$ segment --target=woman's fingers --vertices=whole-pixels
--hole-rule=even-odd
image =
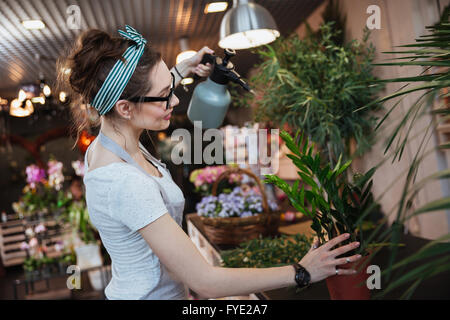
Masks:
[[[358,247],[359,247],[359,242],[353,242],[351,243],[346,245],[330,251],[330,256],[334,257],[339,256]]]
[[[336,259],[333,262],[334,265],[343,265],[352,262],[358,261],[361,257],[361,255],[357,254],[359,255],[355,255],[348,257]]]
[[[319,244],[319,239],[316,237],[314,237],[313,242],[309,251],[309,252],[313,250],[318,248]]]
[[[327,251],[329,250],[338,244],[348,239],[350,235],[351,234],[346,233],[332,239],[323,245],[322,248]]]
[[[212,68],[210,64],[208,62],[206,65],[200,64],[197,65],[194,71],[197,75],[204,77],[209,75],[211,71]]]
[[[199,64],[196,68],[200,70],[201,71],[205,72],[209,72],[211,68],[212,67],[208,67],[207,65]],[[210,64],[208,63],[209,66]]]
[[[202,54],[206,53],[210,54],[214,54],[214,51],[207,46],[204,46],[199,52],[203,53]]]
[[[337,275],[352,275],[356,273],[356,270],[352,269],[339,269],[338,267],[338,271]],[[334,275],[336,275],[336,271],[333,271],[331,274],[331,276]]]

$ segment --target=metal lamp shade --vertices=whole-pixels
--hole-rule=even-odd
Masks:
[[[263,7],[250,1],[235,1],[233,8],[228,11],[224,16],[220,28],[220,37],[219,46],[223,48],[240,49],[246,49],[255,47],[272,42],[280,35],[275,22],[273,18],[268,11]]]

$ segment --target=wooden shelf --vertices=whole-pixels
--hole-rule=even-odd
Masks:
[[[23,264],[26,258],[26,252],[20,249],[23,240],[24,242],[27,238],[24,231],[28,228],[33,228],[40,223],[44,224],[47,229],[45,241],[47,248],[47,255],[50,257],[57,257],[61,255],[61,252],[57,251],[55,247],[56,242],[63,240],[63,234],[71,231],[68,225],[63,225],[58,229],[54,229],[59,223],[53,219],[46,217],[49,220],[28,222],[23,219],[18,219],[16,215],[8,215],[8,221],[0,223],[0,256],[5,267],[13,266]]]

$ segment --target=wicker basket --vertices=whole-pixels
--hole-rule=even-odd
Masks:
[[[213,196],[217,196],[217,188],[220,181],[225,178],[234,173],[245,174],[251,177],[256,181],[262,196],[263,213],[253,216],[241,218],[241,217],[218,218],[200,217],[203,224],[205,233],[211,242],[218,244],[237,245],[248,240],[258,238],[260,235],[265,236],[273,235],[277,232],[279,223],[279,214],[276,212],[271,212],[269,208],[266,194],[259,178],[251,171],[243,168],[233,167],[222,173],[213,184],[212,191]]]

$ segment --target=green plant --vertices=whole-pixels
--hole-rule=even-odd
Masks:
[[[320,154],[313,152],[314,144],[310,145],[307,137],[299,136],[300,130],[298,130],[294,138],[283,129],[280,134],[286,145],[292,153],[287,155],[298,169],[299,178],[291,185],[275,175],[265,175],[264,183],[272,183],[281,189],[287,196],[291,203],[296,209],[312,219],[312,227],[321,243],[326,242],[326,236],[329,240],[342,233],[350,233],[352,241],[360,241],[359,252],[364,252],[369,243],[364,236],[366,226],[361,218],[361,213],[368,211],[373,213],[379,207],[373,200],[371,192],[372,183],[371,178],[375,171],[375,167],[363,175],[358,175],[353,183],[347,182],[345,175],[347,169],[351,163],[351,160],[341,165],[341,156],[333,169],[329,164],[321,166]],[[300,188],[301,181],[303,182]]]
[[[341,30],[335,30],[333,21],[321,26],[319,32],[315,35],[310,33],[302,40],[295,34],[285,38],[281,37],[271,45],[257,51],[263,62],[259,65],[257,74],[250,79],[250,84],[258,94],[256,96],[249,94],[239,98],[237,104],[248,105],[253,102],[256,106],[255,121],[270,121],[274,127],[282,128],[286,123],[295,131],[300,128],[317,145],[324,156],[329,156],[335,163],[341,154],[347,159],[349,141],[354,138],[357,144],[356,154],[361,154],[372,145],[373,131],[376,121],[375,112],[381,108],[381,104],[374,104],[357,115],[353,111],[373,101],[381,86],[370,86],[376,78],[372,74],[374,54],[374,48],[368,41],[369,33],[366,29],[361,43],[355,40],[343,45],[337,45],[334,41]]]
[[[76,264],[76,258],[74,254],[69,252],[61,255],[62,256],[52,258],[44,255],[41,257],[29,257],[24,260],[23,269],[27,272],[41,271],[41,270],[46,268],[51,269],[58,269],[58,264],[67,265]]]
[[[450,9],[448,5],[439,23],[426,28],[431,32],[427,35],[422,36],[413,44],[400,46],[406,50],[384,53],[399,53],[408,55],[397,59],[393,62],[376,64],[383,66],[423,66],[423,71],[416,76],[379,80],[384,83],[407,82],[397,92],[374,101],[374,103],[382,103],[395,98],[403,98],[413,93],[420,93],[419,97],[409,108],[388,137],[385,152],[394,160],[401,161],[406,145],[410,142],[412,130],[423,117],[431,113],[441,115],[441,120],[435,121],[429,121],[427,126],[415,138],[419,141],[418,146],[407,172],[405,181],[400,199],[395,209],[395,218],[391,227],[387,230],[383,231],[377,228],[369,237],[389,240],[394,244],[398,243],[403,224],[413,217],[426,213],[450,209],[450,196],[446,193],[441,198],[413,209],[412,205],[419,192],[432,181],[439,180],[448,183],[450,175],[450,169],[443,169],[433,172],[417,182],[417,173],[425,159],[429,156],[450,148],[449,143],[427,149],[430,140],[439,124],[450,119],[450,110],[448,104],[449,94],[447,90],[450,86],[450,26],[449,19]],[[391,249],[388,267],[381,273],[389,282],[388,286],[377,297],[381,297],[399,287],[410,283],[408,288],[401,297],[407,299],[411,297],[415,290],[425,279],[450,270],[450,246],[441,243],[450,239],[450,233],[431,242],[415,253],[401,261],[397,261],[397,250],[395,246]],[[400,99],[392,106],[378,124],[377,131],[389,117],[402,100]],[[402,268],[407,264],[420,262],[427,258],[427,262],[415,267],[407,272],[402,272]],[[437,110],[430,111],[430,104],[436,101],[440,101],[440,105]],[[391,280],[395,271],[399,271],[398,276]],[[370,104],[361,109],[370,108]]]
[[[86,207],[85,200],[81,201],[74,201],[71,205],[68,210],[68,218],[67,216],[68,221],[72,226],[73,229],[79,234],[82,241],[86,244],[96,242],[96,238],[95,235],[97,231],[90,221],[88,211]]]
[[[287,265],[295,263],[301,260],[308,251],[311,245],[313,238],[300,234],[292,236],[283,235],[277,238],[263,238],[250,240],[239,245],[239,248],[223,251],[221,255],[224,267],[237,268],[263,268]]]

